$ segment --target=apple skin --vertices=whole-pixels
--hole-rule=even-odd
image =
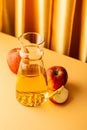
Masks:
[[[13,73],[17,74],[20,62],[21,58],[19,52],[20,52],[20,48],[15,48],[11,49],[8,53],[7,58],[7,62],[10,69]]]
[[[49,68],[48,68],[46,72],[47,72],[47,74],[48,86],[50,90],[54,91],[61,87],[63,85],[65,85],[68,79],[68,74],[66,70],[63,66],[53,66]]]

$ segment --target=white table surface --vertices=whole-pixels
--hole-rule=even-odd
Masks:
[[[62,55],[58,55],[58,53],[51,51],[47,49],[44,49],[45,54],[44,55],[44,61],[46,69],[54,65],[60,65],[66,68],[69,76],[68,81],[66,85],[69,91],[69,96],[68,100],[65,104],[57,105],[49,101],[43,105],[34,108],[30,107],[26,107],[20,104],[16,99],[15,95],[15,91],[16,75],[11,72],[7,64],[7,54],[9,50],[15,47],[19,47],[18,43],[17,38],[11,36],[3,33],[0,33],[0,130],[87,130],[87,63],[84,63],[78,60]]]

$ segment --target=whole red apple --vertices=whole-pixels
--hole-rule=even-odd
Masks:
[[[21,58],[19,52],[20,52],[20,48],[15,48],[11,49],[8,53],[7,58],[7,62],[10,69],[13,73],[17,74],[19,66],[19,65]]]
[[[53,91],[54,91],[61,87],[61,86],[66,84],[68,78],[68,74],[65,68],[61,66],[53,66],[47,69],[47,73],[48,87]]]

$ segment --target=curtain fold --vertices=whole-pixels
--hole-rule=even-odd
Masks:
[[[24,31],[25,25],[25,0],[15,0],[15,36],[17,37],[21,35]]]
[[[50,34],[51,30],[50,32],[51,26],[51,21],[52,5],[52,1],[54,0],[29,0],[29,1],[27,0],[25,3],[26,12],[25,17],[25,26],[26,24],[25,28],[25,32],[30,31],[35,31],[41,33],[43,35],[44,35],[46,43],[45,46],[49,48],[50,40]]]
[[[51,47],[51,49],[56,51],[60,53],[60,54],[64,54],[69,55],[70,46],[71,38],[73,23],[74,16],[75,6],[76,0],[54,0],[53,14],[52,31]]]
[[[17,37],[23,33],[25,32],[32,31],[38,32],[44,35],[45,41],[45,47],[46,47],[55,51],[61,54],[67,55],[80,60],[84,62],[87,62],[87,35],[86,37],[87,31],[87,0],[40,0],[0,0],[0,31]]]
[[[83,62],[87,62],[87,0],[83,0],[82,10],[82,14],[81,27],[81,31],[80,42],[79,55],[79,59],[83,61]]]
[[[14,15],[14,7],[15,9],[14,5],[15,7],[14,0],[0,0],[0,9],[1,17],[2,17],[0,21],[0,27],[1,25],[0,31],[13,35],[14,35],[14,18],[15,20]]]
[[[0,0],[0,30],[2,30],[2,0]]]

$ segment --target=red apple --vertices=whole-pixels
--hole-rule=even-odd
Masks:
[[[54,91],[61,87],[61,86],[66,84],[68,78],[68,74],[65,68],[61,66],[53,66],[47,69],[47,73],[48,87],[53,91]]]
[[[63,86],[61,87],[52,93],[49,98],[51,102],[55,103],[56,104],[64,103],[68,98],[68,89],[67,89]]]
[[[19,65],[21,58],[19,52],[20,52],[20,48],[15,48],[11,49],[8,53],[7,58],[7,62],[10,69],[13,73],[17,74],[19,66]]]

